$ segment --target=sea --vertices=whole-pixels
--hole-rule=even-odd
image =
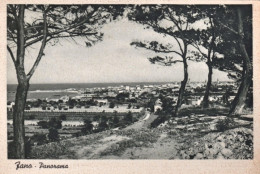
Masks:
[[[67,95],[72,97],[78,95],[78,93],[74,91],[68,89],[76,89],[76,90],[89,88],[106,87],[104,88],[111,86],[111,87],[124,86],[128,86],[133,87],[138,85],[142,86],[147,85],[158,85],[167,84],[171,82],[128,82],[126,83],[63,83],[35,84],[30,84],[30,87],[28,92],[27,99],[38,99],[55,98],[59,98],[63,96]],[[7,84],[7,101],[14,101],[16,92],[17,84]]]

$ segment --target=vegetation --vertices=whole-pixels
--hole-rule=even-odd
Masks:
[[[216,129],[221,132],[223,132],[235,126],[236,124],[232,118],[227,118],[229,117],[225,118],[224,120],[219,120],[216,125]]]
[[[26,158],[26,150],[29,154],[29,143],[25,139],[24,116],[24,109],[29,110],[33,107],[40,107],[44,110],[51,110],[49,103],[45,100],[39,100],[35,102],[26,102],[30,81],[40,62],[45,53],[46,44],[54,45],[66,38],[71,39],[82,37],[85,41],[87,48],[102,40],[103,36],[99,29],[105,24],[126,13],[129,20],[136,22],[162,35],[173,39],[174,43],[163,44],[153,38],[149,41],[133,41],[130,45],[152,51],[157,55],[148,58],[151,63],[166,66],[171,66],[177,63],[183,63],[183,79],[180,84],[179,90],[174,92],[169,89],[164,89],[160,91],[153,91],[161,93],[159,97],[147,92],[143,92],[138,99],[130,99],[133,95],[128,92],[121,92],[109,103],[109,108],[113,108],[119,103],[127,104],[129,109],[144,106],[154,113],[154,103],[158,98],[162,102],[160,108],[155,114],[159,116],[152,122],[151,127],[155,128],[168,120],[170,116],[185,116],[192,117],[197,114],[211,116],[223,115],[228,116],[242,114],[245,107],[253,107],[252,56],[252,6],[248,5],[243,6],[235,5],[214,5],[210,6],[198,5],[121,5],[117,6],[109,5],[7,5],[7,49],[15,67],[18,83],[13,114],[13,129],[14,139],[12,153],[15,158],[19,159]],[[186,85],[189,79],[188,64],[189,60],[196,61],[206,61],[209,71],[205,91],[199,88],[195,91],[203,95],[202,108],[198,107],[190,108],[180,108],[184,103],[188,103],[189,96],[191,92],[186,90]],[[212,84],[213,67],[228,73],[230,78],[234,79],[239,87],[234,100],[230,104],[229,99],[232,90],[225,88],[226,92],[223,96],[223,102],[228,109],[211,108],[209,98],[212,92],[219,92]],[[113,119],[107,117],[105,111],[93,121],[99,122],[96,132],[107,130],[116,127],[125,127],[135,122],[137,117],[130,112],[121,119],[115,114]],[[39,121],[37,125],[44,129],[49,129],[48,137],[49,141],[59,141],[58,129],[62,128],[62,120],[67,120],[66,115],[62,115],[58,118],[52,118],[48,121]],[[70,98],[66,104],[70,108],[77,108],[95,106],[103,107],[103,103],[98,103],[93,100],[82,102]],[[31,68],[27,70],[25,64],[28,54],[25,50],[29,52],[34,45],[39,45],[38,53]],[[216,129],[223,132],[236,124],[232,118],[217,121]],[[94,130],[92,121],[85,119],[81,134],[91,134]],[[118,146],[122,149],[134,145],[132,139],[120,142]],[[61,110],[63,101],[51,102],[52,106]],[[192,25],[203,20],[206,29],[197,28]],[[45,142],[45,136],[38,134],[31,138],[36,140],[43,139],[40,144]],[[188,120],[177,120],[177,124],[181,125],[190,124]],[[30,20],[26,18],[27,14],[36,16]],[[36,118],[32,114],[28,119],[32,120]],[[172,100],[177,94],[178,98],[176,102]],[[139,141],[137,134],[134,141]],[[145,101],[138,103],[139,99]],[[69,110],[66,106],[63,110]]]
[[[59,141],[59,134],[57,129],[53,127],[51,127],[50,129],[49,127],[49,132],[48,137],[50,141]]]
[[[92,133],[93,129],[93,125],[91,121],[89,119],[85,119],[84,121],[84,125],[82,129],[81,130],[82,133],[84,134],[88,134]]]
[[[8,40],[7,49],[14,64],[16,70],[18,85],[16,95],[13,118],[14,124],[14,139],[16,150],[16,158],[25,158],[25,149],[24,145],[25,143],[24,139],[25,135],[23,123],[24,121],[24,112],[30,80],[44,55],[45,46],[52,41],[53,46],[58,42],[58,39],[65,38],[82,37],[87,40],[85,41],[87,47],[91,46],[96,42],[101,40],[103,35],[103,34],[97,31],[108,19],[115,19],[116,16],[121,14],[122,10],[118,9],[114,10],[113,6],[109,6],[89,5],[90,6],[78,5],[71,6],[63,5],[7,5],[7,28],[8,32],[7,36]],[[38,55],[31,69],[26,74],[24,61],[27,56],[25,50],[38,43],[40,43],[40,47]],[[29,13],[32,15],[37,14],[35,19],[30,21],[25,18],[25,13]],[[17,52],[16,56],[12,53]]]

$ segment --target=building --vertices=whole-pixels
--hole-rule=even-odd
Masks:
[[[7,104],[7,111],[13,111],[13,106],[16,104],[13,102],[11,102]]]

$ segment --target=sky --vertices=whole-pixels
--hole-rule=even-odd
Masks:
[[[73,41],[62,40],[57,44],[53,46],[50,44],[47,45],[44,52],[45,56],[44,56],[30,81],[31,84],[38,83],[100,83],[123,82],[168,82],[181,81],[183,78],[183,63],[178,63],[171,66],[163,66],[150,63],[147,58],[158,55],[148,50],[131,46],[130,43],[134,41],[149,41],[156,40],[165,43],[171,43],[178,51],[178,47],[172,38],[159,34],[150,29],[144,29],[143,25],[128,21],[127,18],[104,25],[101,31],[104,33],[103,41],[97,43],[91,47],[86,47],[82,39],[76,39],[77,43]],[[207,80],[208,69],[205,62],[194,62],[188,61],[188,68],[190,81],[203,81]],[[27,73],[33,64],[40,46],[36,44],[34,47],[26,51],[25,66]],[[17,83],[16,75],[13,63],[8,53],[7,62],[7,80],[8,84],[12,84]],[[213,81],[219,80],[221,81],[225,81],[229,80],[226,73],[217,70],[213,70]],[[170,53],[177,59],[179,59],[179,57]],[[167,54],[158,54],[162,56]]]

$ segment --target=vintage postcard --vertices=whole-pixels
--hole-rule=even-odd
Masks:
[[[259,31],[260,3],[256,1],[203,1],[175,2],[163,0],[155,1],[58,1],[6,1],[1,3],[1,82],[1,148],[0,173],[153,173],[260,173],[259,142],[259,92],[260,88],[259,73]]]

